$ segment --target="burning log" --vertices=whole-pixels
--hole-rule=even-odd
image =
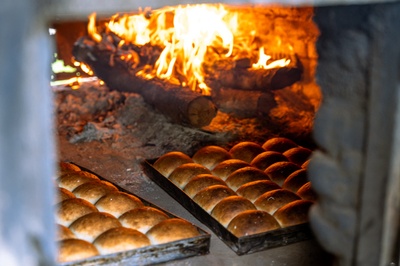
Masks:
[[[83,37],[75,43],[73,54],[78,61],[88,64],[95,74],[106,83],[109,88],[114,90],[138,93],[143,97],[146,102],[168,117],[174,122],[200,128],[209,124],[216,115],[216,107],[211,100],[204,96],[181,86],[154,79],[149,80],[136,75],[140,70],[144,70],[145,64],[141,63],[152,59],[146,55],[152,54],[143,50],[130,50],[128,54],[123,54],[118,50],[113,49],[112,41],[105,44],[98,44],[86,37]],[[121,56],[128,56],[132,53],[131,60],[122,59]]]

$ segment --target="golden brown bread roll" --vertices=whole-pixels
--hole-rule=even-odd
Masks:
[[[161,244],[179,240],[184,239],[195,237],[200,234],[196,227],[190,223],[182,219],[176,218],[170,218],[159,223],[151,228],[146,234],[152,244]]]
[[[60,176],[66,173],[75,172],[77,172],[81,170],[80,167],[74,164],[67,162],[59,162],[58,172],[58,176]]]
[[[304,169],[300,169],[296,171],[295,171],[286,178],[282,186],[282,188],[289,190],[296,193],[301,186],[308,182],[308,175],[306,170]]]
[[[190,180],[192,178],[200,174],[211,174],[211,171],[205,167],[199,164],[195,163],[187,163],[181,165],[174,170],[169,176],[169,180],[173,183],[178,187],[182,189]]]
[[[267,174],[260,170],[254,167],[250,166],[249,167],[245,167],[237,170],[230,174],[226,180],[227,181],[225,181],[230,188],[235,191],[241,186],[244,184],[255,181],[260,180],[270,180],[270,179]]]
[[[298,145],[293,141],[287,138],[283,137],[275,137],[266,141],[261,147],[267,151],[275,151],[280,152],[282,153],[291,148],[297,147]]]
[[[55,219],[57,223],[68,227],[70,224],[80,217],[92,212],[98,212],[97,208],[92,204],[84,199],[76,198],[72,198],[63,201],[56,205],[56,212]]]
[[[77,187],[72,191],[75,196],[86,200],[93,204],[94,204],[103,196],[110,192],[114,191],[118,191],[117,188],[110,183],[106,181],[102,181],[98,180],[99,181],[95,181],[87,182]]]
[[[145,234],[150,228],[164,220],[168,219],[170,217],[159,209],[147,206],[142,207],[134,209],[127,212],[122,215],[118,218],[122,225],[125,227],[137,230]]]
[[[57,260],[60,263],[62,263],[83,260],[95,256],[100,255],[96,248],[92,243],[79,239],[66,239],[57,242],[58,249]]]
[[[310,208],[313,203],[312,201],[304,200],[298,200],[291,202],[283,206],[276,211],[273,216],[278,221],[282,228],[286,227],[300,224],[309,222],[308,221],[308,212]]]
[[[200,175],[193,177],[187,184],[184,188],[183,190],[189,197],[193,198],[197,193],[203,189],[212,185],[226,185],[226,183],[221,179],[210,174],[200,174]]]
[[[285,161],[289,160],[281,153],[274,151],[265,151],[256,156],[251,162],[251,165],[261,170],[264,170],[271,165],[277,162]]]
[[[249,163],[259,154],[265,151],[260,145],[254,142],[246,141],[245,142],[241,142],[233,146],[229,151],[234,159],[239,159]]]
[[[81,173],[77,172],[75,173],[70,173],[62,175],[57,181],[58,185],[63,188],[68,189],[66,190],[72,191],[78,186],[88,182],[99,180],[98,178],[94,178],[90,176],[82,175]]]
[[[93,243],[101,255],[105,255],[124,251],[131,250],[151,245],[150,244],[150,241],[146,235],[136,230],[128,228],[122,227],[116,227],[118,228],[113,228],[106,231],[97,237]]]
[[[275,183],[269,180],[258,180],[256,181],[250,182],[245,184],[238,188],[236,192],[237,194],[246,198],[253,202],[260,196],[266,192],[277,189],[278,189],[282,188]]]
[[[252,235],[277,229],[281,228],[279,224],[273,216],[264,211],[256,210],[249,210],[243,212],[239,214],[234,218],[232,220],[229,224],[227,228],[231,233],[238,237]]]
[[[193,197],[193,201],[194,201],[207,212],[210,213],[211,211],[215,206],[217,204],[223,199],[229,196],[236,195],[236,194],[233,190],[228,187],[224,185],[214,185],[206,188],[200,191]]]
[[[70,191],[64,188],[60,187],[56,188],[56,199],[55,204],[57,204],[64,200],[71,198],[75,198],[75,195]]]
[[[122,226],[118,219],[110,214],[103,212],[92,212],[81,217],[74,221],[69,227],[72,232],[79,238],[85,240],[89,242],[93,242],[100,234],[112,228],[118,227]]]
[[[250,164],[241,160],[237,159],[230,159],[223,161],[213,168],[215,169],[212,170],[212,174],[220,178],[225,181],[228,176],[233,172],[241,168],[245,167],[250,166]]]
[[[165,154],[161,156],[157,159],[153,165],[153,166],[159,173],[168,178],[171,173],[179,166],[186,163],[193,163],[193,160],[187,155],[181,152],[177,151],[173,151]]]
[[[130,194],[124,192],[118,191],[114,191],[106,194],[99,199],[95,204],[95,205],[100,212],[107,212],[118,218],[120,216],[124,213],[132,209],[137,208],[144,206],[140,199]]]
[[[249,210],[256,210],[256,207],[247,199],[243,197],[234,195],[236,196],[229,196],[223,199],[212,209],[211,214],[217,221],[225,227],[227,227],[229,223],[235,216],[244,211]]]
[[[257,209],[265,211],[272,215],[273,215],[275,211],[284,205],[290,202],[301,199],[299,196],[292,192],[284,189],[276,189],[278,190],[273,190],[265,193],[260,196],[254,203],[257,208]]]
[[[306,200],[315,201],[317,200],[317,196],[316,192],[312,189],[312,185],[310,181],[301,186],[297,192],[297,196],[298,194],[302,199]]]
[[[285,151],[283,154],[283,155],[287,157],[289,161],[294,163],[300,166],[305,162],[308,160],[312,153],[313,152],[309,149],[302,147],[298,146],[300,147],[295,147]]]
[[[56,227],[57,227],[56,232],[56,241],[58,241],[66,239],[71,239],[76,238],[76,237],[71,230],[67,227],[63,225],[59,224],[57,224]]]
[[[270,180],[271,180],[276,183],[280,186],[282,186],[286,178],[295,171],[301,169],[301,167],[293,163],[289,162],[277,162],[266,168],[264,172],[269,176]]]
[[[304,162],[301,166],[301,168],[306,169],[307,169],[310,162],[310,159],[308,159],[308,160]]]
[[[202,148],[195,153],[192,158],[194,162],[200,164],[204,166],[210,170],[213,170],[216,165],[225,160],[232,159],[232,157],[230,153],[222,147],[216,146],[210,145],[212,146],[207,146]]]

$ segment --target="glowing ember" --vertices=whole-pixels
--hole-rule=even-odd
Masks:
[[[233,61],[246,58],[250,60],[254,69],[262,68],[267,69],[288,66],[290,59],[271,60],[271,56],[265,54],[263,44],[256,40],[257,33],[249,21],[242,23],[239,11],[228,10],[224,5],[208,5],[202,4],[162,8],[151,12],[142,11],[134,15],[115,15],[106,25],[108,30],[121,38],[121,44],[130,43],[140,46],[147,44],[157,46],[163,49],[157,61],[154,66],[150,66],[142,71],[138,71],[137,75],[150,79],[156,77],[167,80],[172,83],[176,83],[189,87],[193,90],[200,90],[207,95],[210,90],[205,81],[204,64],[208,65],[228,59]],[[97,31],[95,24],[95,13],[90,18],[88,31],[94,41],[101,42],[101,36]],[[128,55],[121,58],[125,60],[132,60],[132,56]]]

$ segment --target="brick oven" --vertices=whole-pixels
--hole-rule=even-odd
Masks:
[[[293,48],[303,71],[301,87],[295,87],[288,91],[280,88],[271,95],[252,93],[254,102],[244,102],[245,118],[240,111],[217,101],[218,108],[234,113],[233,119],[217,116],[218,123],[229,129],[237,130],[232,124],[241,124],[246,129],[235,135],[239,138],[255,137],[261,139],[267,135],[287,135],[315,148],[309,167],[309,177],[318,196],[318,200],[310,210],[310,222],[316,241],[291,245],[273,250],[235,258],[218,243],[214,243],[216,250],[204,260],[211,264],[254,263],[301,265],[396,265],[399,261],[399,206],[400,170],[398,166],[399,154],[399,128],[398,93],[400,73],[400,33],[400,6],[397,2],[347,1],[280,1],[278,22],[260,22],[259,28],[268,25],[268,29],[281,30],[287,41],[292,37],[296,39],[283,54],[288,55]],[[138,137],[126,147],[126,136],[116,127],[107,132],[98,126],[114,121],[92,121],[86,125],[80,124],[65,134],[57,134],[63,127],[54,117],[54,95],[49,88],[51,53],[57,48],[47,34],[48,27],[68,21],[79,26],[93,12],[105,17],[118,12],[128,12],[149,5],[153,8],[160,8],[166,5],[185,4],[192,1],[162,1],[155,4],[129,1],[83,3],[79,1],[26,1],[20,5],[7,0],[0,11],[1,34],[0,52],[4,61],[0,66],[0,217],[0,265],[54,265],[55,248],[53,242],[54,230],[52,209],[53,185],[50,181],[56,170],[56,161],[60,159],[75,161],[110,177],[123,187],[139,189],[143,195],[159,202],[172,211],[182,212],[175,202],[141,174],[140,161],[174,148],[184,149],[188,152],[206,143],[226,143],[232,140],[231,136],[213,124],[185,126],[191,118],[185,118],[179,129],[185,137],[178,138],[172,130],[160,125],[157,114],[146,117],[150,122],[138,124],[148,110],[130,109],[123,112],[136,112],[134,117],[126,116],[125,125],[138,129],[134,134],[146,136],[145,140]],[[222,1],[249,10],[272,10],[272,3],[261,1]],[[114,79],[117,72],[108,77],[109,70],[100,69],[96,71],[111,89],[121,88],[121,79]],[[254,119],[258,120],[263,120],[268,113],[268,122],[274,129],[266,133],[265,126],[254,125]],[[172,117],[173,123],[166,122],[170,129],[182,116],[170,115],[168,107],[157,111]],[[293,103],[293,108],[266,108],[274,97],[277,106]],[[181,262],[195,266],[203,262],[200,258]],[[59,107],[73,97],[56,98]],[[293,22],[290,30],[284,27],[285,19]],[[161,134],[169,136],[169,140],[157,141]],[[108,145],[119,152],[113,153],[103,148]],[[144,103],[133,97],[131,101],[136,105]],[[207,126],[204,132],[195,128]],[[307,24],[305,29],[296,26]],[[118,106],[118,95],[114,99]],[[139,153],[127,153],[134,150]],[[108,115],[101,114],[102,119]]]

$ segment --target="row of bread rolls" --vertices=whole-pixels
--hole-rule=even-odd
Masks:
[[[306,170],[301,167],[308,159],[311,151],[307,154],[301,150],[303,157],[301,161],[297,155],[292,157],[297,159],[296,163],[291,161],[282,153],[296,154],[293,149],[305,149],[284,138],[276,138],[266,142],[261,146],[252,142],[243,142],[236,145],[228,151],[218,146],[208,146],[201,149],[191,157],[181,152],[175,151],[162,155],[152,166],[181,189],[200,206],[230,231],[238,236],[253,234],[301,223],[307,222],[307,211],[311,204],[312,197],[306,197],[311,188],[307,180]],[[308,190],[303,189],[304,198],[295,193],[308,183]],[[304,209],[304,214],[293,217],[293,213],[298,213]],[[263,169],[269,161],[270,165]],[[246,220],[253,218],[253,222]]]
[[[104,255],[154,245],[160,244],[193,237],[199,235],[197,228],[189,222],[179,218],[172,218],[161,210],[144,204],[140,199],[128,193],[123,192],[109,182],[101,180],[95,175],[81,169],[75,165],[62,162],[60,166],[59,176],[56,181],[58,188],[57,192],[55,220],[57,224],[58,262],[67,262],[83,259],[98,255]]]

